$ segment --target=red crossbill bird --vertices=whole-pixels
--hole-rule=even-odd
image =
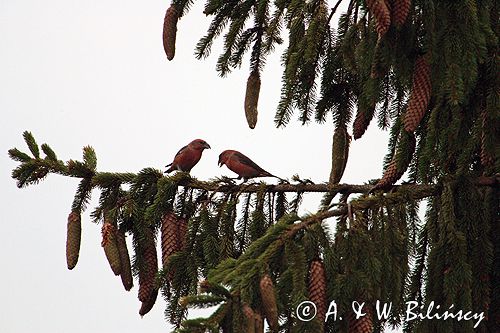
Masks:
[[[237,151],[233,150],[225,150],[219,155],[219,159],[218,163],[221,168],[224,164],[232,171],[239,175],[238,179],[242,178],[246,181],[251,178],[262,177],[274,177],[280,179],[282,179],[266,171],[259,166],[249,158],[243,154]]]
[[[169,173],[175,170],[186,172],[190,172],[190,171],[199,161],[202,155],[203,150],[211,148],[209,144],[203,140],[197,139],[191,142],[187,145],[180,149],[174,158],[173,162],[167,165],[166,167],[170,167],[164,173]]]

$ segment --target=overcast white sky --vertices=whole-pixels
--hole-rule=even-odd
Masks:
[[[33,0],[0,0],[0,191],[1,205],[0,260],[2,267],[0,278],[0,331],[12,333],[25,332],[165,332],[164,303],[160,297],[153,310],[142,319],[138,314],[137,286],[125,293],[118,277],[112,274],[100,245],[100,227],[91,223],[87,212],[83,218],[82,244],[78,266],[72,271],[67,270],[65,258],[66,220],[78,181],[53,175],[39,185],[19,190],[9,175],[16,164],[7,157],[7,149],[14,147],[27,151],[22,138],[23,130],[31,130],[39,144],[49,143],[61,159],[80,158],[83,145],[93,145],[98,155],[98,171],[138,171],[145,167],[164,168],[179,148],[195,138],[203,138],[212,146],[191,173],[204,180],[219,175],[232,175],[229,170],[217,167],[217,156],[224,149],[234,149],[242,151],[267,170],[282,177],[289,177],[297,173],[316,182],[328,181],[333,124],[300,126],[295,119],[285,129],[275,129],[273,119],[281,85],[280,52],[269,58],[262,80],[257,129],[249,130],[242,110],[249,62],[225,79],[219,78],[214,69],[221,43],[215,43],[212,56],[203,62],[193,57],[194,45],[204,33],[209,22],[202,13],[203,2],[197,2],[191,13],[179,21],[175,61],[167,62],[161,39],[163,19],[169,1],[93,0],[82,1],[68,0],[37,1]],[[361,183],[380,176],[388,136],[372,125],[363,138],[352,144],[344,182]],[[306,200],[303,210],[315,211],[318,201]]]

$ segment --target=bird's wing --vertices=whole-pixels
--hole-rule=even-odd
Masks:
[[[174,158],[174,162],[171,163],[165,166],[167,167],[171,166],[175,162],[175,158],[177,157],[185,151],[188,147],[187,145],[183,147],[176,153],[176,154]]]
[[[241,163],[250,167],[260,172],[267,172],[246,156],[239,152],[235,152],[234,155],[238,160]]]
[[[185,151],[188,147],[187,145],[183,147],[177,152],[177,153],[174,158],[176,157]]]

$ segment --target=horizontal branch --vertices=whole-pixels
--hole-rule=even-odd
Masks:
[[[373,185],[338,184],[330,184],[326,183],[316,184],[305,183],[293,184],[261,184],[257,183],[233,185],[229,184],[220,184],[204,182],[193,180],[195,181],[180,182],[179,185],[186,186],[195,189],[203,189],[209,191],[228,193],[236,193],[240,192],[249,193],[253,193],[261,191],[277,193],[292,192],[311,192],[324,193],[331,192],[344,194],[363,193],[368,193],[373,187]],[[426,192],[432,192],[437,189],[437,185],[426,185],[406,184],[404,185],[396,185],[391,190],[407,189],[408,191],[422,190]]]
[[[266,184],[262,183],[236,184],[223,184],[215,182],[206,182],[186,177],[179,182],[178,185],[189,187],[195,189],[201,189],[213,192],[232,193],[253,193],[261,191],[274,193],[293,192],[310,192],[325,193],[330,192],[343,194],[368,193],[373,189],[374,185],[339,184],[330,184],[326,183],[316,184],[309,183],[287,184]],[[388,189],[387,192],[418,192],[423,194],[427,197],[437,194],[439,190],[439,185],[435,184],[403,184],[401,185],[395,185]],[[480,177],[475,179],[474,184],[477,186],[495,186],[499,184],[500,180],[500,175],[489,177]]]

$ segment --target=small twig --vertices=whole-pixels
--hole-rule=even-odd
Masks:
[[[334,7],[332,9],[329,15],[327,22],[328,25],[334,15],[339,6],[343,0],[338,0]]]

